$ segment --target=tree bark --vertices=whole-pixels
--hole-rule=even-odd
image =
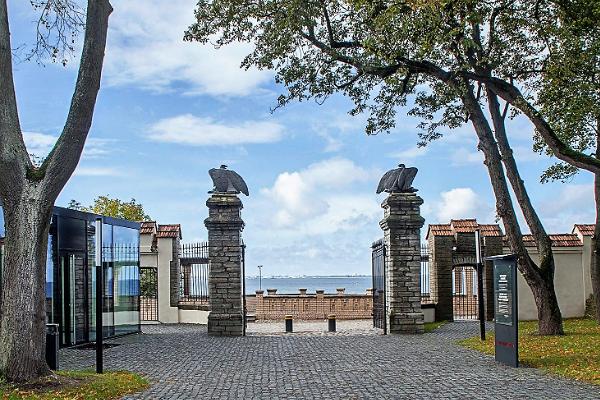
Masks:
[[[590,270],[592,289],[595,307],[595,318],[599,325],[600,323],[600,173],[596,173],[594,177],[595,178],[594,187],[595,195],[596,215],[594,235],[592,238],[592,249]],[[600,158],[600,131],[596,138],[597,142],[596,157]]]
[[[521,177],[507,137],[504,120],[501,114],[498,98],[494,92],[487,87],[486,91],[489,111],[492,117],[495,135],[500,151],[505,170],[525,219],[535,241],[540,261],[539,267],[535,265],[529,254],[521,263],[528,265],[523,268],[531,272],[528,282],[537,287],[533,292],[538,311],[539,333],[547,335],[563,334],[562,316],[554,288],[554,280],[555,264],[552,249],[552,243],[536,211],[532,204],[523,181]]]
[[[39,169],[32,165],[25,147],[19,122],[12,73],[11,49],[6,0],[0,0],[0,110],[0,196],[3,206],[6,228],[4,269],[0,305],[0,375],[10,381],[21,382],[50,373],[45,361],[45,280],[48,233],[52,208],[55,200],[77,166],[91,125],[97,95],[99,91],[109,17],[112,11],[109,0],[88,0],[84,45],[76,85],[64,129],[55,146]]]
[[[562,318],[554,290],[553,279],[545,272],[548,268],[542,270],[537,267],[531,258],[522,240],[522,235],[508,187],[502,163],[502,158],[499,151],[499,146],[494,136],[490,126],[478,102],[473,93],[473,87],[466,81],[464,85],[463,103],[469,112],[469,117],[479,138],[479,148],[483,151],[485,158],[484,164],[486,165],[496,200],[496,207],[498,215],[502,220],[511,249],[517,257],[519,270],[532,290],[538,311],[538,330],[541,335],[553,335],[562,334]],[[545,258],[542,262],[547,262]]]
[[[4,203],[4,209],[6,232],[3,279],[2,286],[2,297],[0,304],[0,375],[10,381],[21,382],[50,373],[45,360],[45,324],[46,320],[45,303],[46,262],[48,235],[52,205],[51,203],[40,201],[39,187],[27,186],[23,191],[18,202]]]

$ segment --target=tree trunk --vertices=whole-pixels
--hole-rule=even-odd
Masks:
[[[541,335],[563,335],[562,315],[557,300],[554,285],[554,278],[555,264],[552,249],[552,243],[528,195],[524,182],[521,177],[507,137],[504,120],[500,111],[500,106],[497,96],[490,88],[486,89],[489,110],[493,121],[494,131],[506,173],[516,198],[535,241],[540,260],[539,265],[535,265],[529,254],[523,254],[519,261],[521,271],[528,271],[523,274],[534,295],[538,311],[538,330]]]
[[[562,317],[554,288],[554,282],[547,276],[540,274],[534,279],[526,279],[533,294],[533,298],[537,307],[538,315],[538,333],[541,335],[564,335],[562,321]],[[535,284],[530,283],[530,280],[535,282]]]
[[[595,307],[595,316],[596,320],[600,325],[600,174],[596,173],[595,176],[595,186],[594,184],[595,191],[596,217],[594,235],[592,239],[592,249],[590,270],[592,289]],[[597,150],[597,156],[600,157],[600,146]],[[600,143],[600,134],[597,139]]]
[[[540,320],[538,324],[539,334],[550,335],[562,334],[562,319],[554,291],[553,282],[547,273],[548,268],[540,269],[533,262],[522,240],[522,235],[508,187],[499,148],[488,121],[473,93],[473,87],[466,82],[463,97],[463,103],[468,111],[470,119],[479,139],[479,148],[483,151],[485,158],[484,164],[486,165],[496,200],[496,207],[498,215],[502,220],[511,249],[518,258],[518,268],[533,291]],[[548,258],[542,256],[540,266],[547,266]]]
[[[2,296],[0,305],[0,375],[12,382],[23,382],[50,373],[45,360],[45,325],[46,321],[45,304],[46,261],[48,236],[52,205],[40,198],[40,194],[35,186],[26,186],[18,202],[9,202],[4,204],[4,211],[6,231],[5,246],[5,255],[2,288]]]
[[[9,381],[21,382],[50,373],[45,361],[45,267],[49,225],[53,203],[77,166],[92,122],[93,113],[100,84],[109,16],[113,10],[109,0],[88,0],[83,47],[75,89],[64,128],[51,152],[40,167],[36,167],[31,163],[21,134],[12,74],[12,57],[6,0],[0,0],[0,197],[3,203],[6,229],[5,250],[5,262],[0,303],[0,374]]]

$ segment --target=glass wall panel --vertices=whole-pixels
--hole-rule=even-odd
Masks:
[[[96,341],[96,267],[95,262],[96,248],[96,234],[95,221],[92,221],[87,223],[87,241],[88,285],[88,312],[89,316],[88,319],[89,323],[88,336],[90,341]]]
[[[0,207],[0,237],[5,237],[5,227],[4,220],[5,222],[4,216],[3,209],[4,208]]]
[[[104,280],[103,319],[103,327],[104,337],[114,336],[115,332],[114,323],[114,288],[113,269],[114,265],[113,242],[113,226],[105,223],[102,226],[102,257],[104,273]]]
[[[2,243],[0,243],[0,297],[2,293],[2,278],[3,274],[4,258],[4,248]],[[0,207],[0,238],[4,238],[5,236],[4,216],[2,207]]]
[[[95,264],[96,246],[95,215],[56,207],[53,213],[49,235],[47,251],[45,297],[45,306],[48,323],[56,323],[60,325],[61,346],[96,340],[96,271]],[[139,332],[139,230],[115,225],[119,220],[108,218],[102,227],[102,255],[104,273],[103,310],[103,336],[108,337],[129,333]],[[4,235],[4,218],[0,206],[0,238]],[[2,249],[0,245],[0,294],[2,287]]]
[[[86,251],[86,220],[61,216],[60,216],[58,218],[58,230],[59,246],[60,250],[73,250]]]
[[[56,274],[55,260],[54,256],[56,255],[56,236],[50,233],[48,239],[46,266],[46,284],[45,288],[46,298],[46,305],[47,323],[56,323],[55,316],[55,278]]]
[[[114,240],[113,246],[114,266],[114,270],[115,334],[124,334],[138,331],[140,318],[139,309],[139,231],[137,230],[115,225],[113,228]]]

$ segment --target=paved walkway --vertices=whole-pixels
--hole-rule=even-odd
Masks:
[[[336,323],[336,332],[332,333],[328,332],[328,320],[316,321],[293,321],[293,330],[294,336],[333,336],[382,335],[383,331],[373,327],[373,323],[371,319],[368,320],[338,320]],[[285,321],[258,321],[247,325],[247,336],[285,336]]]
[[[154,383],[147,391],[129,398],[142,399],[575,399],[600,399],[600,388],[550,376],[531,368],[514,369],[496,364],[492,358],[457,346],[455,340],[477,334],[477,323],[453,323],[440,328],[436,332],[418,336],[385,336],[367,333],[355,325],[356,336],[342,330],[339,334],[280,334],[278,325],[251,324],[248,337],[231,338],[209,337],[204,326],[178,325],[144,326],[144,334],[129,336],[109,341],[121,345],[105,350],[105,368],[134,370],[146,375]],[[94,350],[65,349],[61,351],[61,366],[68,369],[93,367]]]

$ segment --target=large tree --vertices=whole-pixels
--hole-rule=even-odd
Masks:
[[[93,113],[100,84],[109,16],[113,10],[108,0],[88,0],[85,21],[85,31],[79,71],[65,125],[53,149],[41,165],[37,166],[31,161],[24,142],[20,124],[12,72],[13,67],[7,4],[6,0],[0,0],[0,198],[3,205],[6,231],[4,269],[2,276],[2,296],[0,300],[0,375],[9,381],[24,381],[49,373],[45,358],[45,268],[50,217],[55,200],[77,166],[92,122]],[[72,0],[30,1],[41,13],[38,29],[38,53],[43,58],[56,58],[64,48],[72,47],[71,28],[75,28],[72,12],[78,12]]]
[[[545,12],[552,10],[555,15],[553,19],[537,17],[534,21],[538,32],[546,37],[547,49],[540,58],[539,71],[532,75],[527,83],[528,87],[535,88],[536,96],[531,99],[541,113],[535,118],[544,118],[553,130],[558,140],[562,143],[561,147],[550,147],[544,136],[537,134],[536,149],[541,152],[546,152],[550,155],[572,152],[576,157],[589,166],[588,170],[593,171],[596,209],[595,231],[592,240],[591,279],[595,302],[596,320],[600,322],[600,172],[594,169],[594,164],[600,160],[600,1],[559,1],[552,9],[544,8]],[[550,167],[542,176],[542,181],[555,180],[568,180],[581,171],[581,166],[577,166],[573,159],[565,157],[565,160]],[[591,160],[581,156],[590,156]]]
[[[87,207],[74,200],[71,200],[68,207],[76,210],[95,213],[101,215],[141,222],[142,221],[148,221],[152,219],[144,210],[143,205],[139,203],[133,198],[129,201],[123,201],[117,198],[112,198],[107,195],[105,196],[98,196],[94,201],[92,205]]]
[[[529,70],[529,57],[515,57],[526,49],[532,55],[537,49],[524,32],[506,32],[510,24],[500,24],[499,15],[506,16],[506,9],[526,2],[508,1],[441,0],[372,1],[366,0],[200,0],[196,12],[197,22],[189,28],[185,39],[203,42],[213,41],[217,47],[240,41],[252,42],[255,50],[245,58],[242,65],[276,70],[276,81],[285,85],[288,91],[278,98],[278,107],[291,101],[317,98],[320,102],[337,91],[349,96],[355,105],[350,114],[368,112],[367,134],[393,130],[398,108],[406,105],[410,95],[415,105],[408,113],[422,118],[422,145],[441,136],[440,127],[455,128],[469,121],[474,128],[496,199],[496,210],[504,226],[511,249],[518,257],[518,267],[532,290],[538,311],[539,332],[543,334],[563,334],[562,319],[554,288],[554,261],[551,241],[531,202],[511,149],[505,123],[508,111],[493,83],[497,72]],[[538,264],[531,258],[524,244],[508,183],[511,187],[535,241],[539,257]],[[510,34],[512,43],[508,46],[496,37]]]

